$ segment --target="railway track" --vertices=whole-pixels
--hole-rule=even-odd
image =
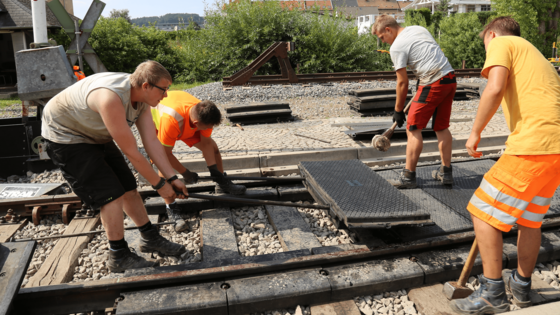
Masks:
[[[27,287],[20,290],[14,300],[15,314],[65,314],[89,312],[112,314],[139,314],[159,314],[164,307],[172,314],[244,314],[288,306],[321,304],[341,300],[348,300],[356,296],[412,288],[457,278],[468,253],[474,234],[470,226],[449,228],[432,211],[432,217],[441,231],[435,231],[433,227],[400,229],[350,230],[352,243],[325,246],[317,242],[319,237],[303,219],[302,212],[294,207],[264,206],[262,210],[281,243],[282,252],[251,256],[241,255],[235,217],[232,213],[244,211],[237,204],[227,203],[198,202],[189,199],[185,201],[185,210],[200,217],[200,226],[202,259],[198,262],[162,267],[128,271],[119,278],[73,283],[62,283]],[[311,196],[301,184],[301,177],[272,184],[246,180],[250,198],[283,201],[312,200]],[[538,261],[545,262],[560,259],[560,207],[554,203],[551,215],[546,218],[543,227],[543,246]],[[51,213],[63,214],[64,204],[80,203],[72,196],[49,196],[50,201],[42,199],[0,202],[0,214],[8,206],[29,217],[29,209],[48,203]],[[434,209],[443,206],[450,212],[455,212],[453,197],[460,198],[469,187],[459,178],[458,190],[446,199],[425,187]],[[514,229],[506,235],[506,243],[511,246],[504,248],[504,267],[516,265],[515,244],[512,240],[518,232]],[[150,215],[161,213],[159,202],[154,191],[142,191]],[[85,220],[71,216],[82,207],[67,206],[68,220],[90,222],[98,220],[95,214]],[[189,187],[190,192],[204,194],[212,190],[212,184]],[[378,169],[376,173],[386,178],[396,172],[390,167]],[[59,264],[55,268],[66,269],[72,275],[75,264]],[[481,271],[480,261],[475,264],[474,274]],[[165,303],[153,298],[166,295]],[[469,169],[481,171],[481,165]],[[335,221],[331,212],[328,219]],[[347,230],[343,225],[336,230]],[[453,167],[460,171],[463,165]],[[160,214],[158,221],[165,220]]]

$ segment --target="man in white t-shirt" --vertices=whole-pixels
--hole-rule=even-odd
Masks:
[[[391,45],[390,53],[397,76],[397,95],[393,120],[400,127],[404,124],[405,118],[404,108],[409,84],[406,66],[411,69],[419,81],[419,86],[408,113],[407,132],[408,139],[406,157],[406,166],[398,180],[390,182],[399,189],[416,188],[416,166],[423,147],[422,129],[426,128],[431,117],[432,121],[432,128],[437,135],[442,164],[439,169],[432,172],[433,178],[447,185],[452,185],[453,181],[451,165],[452,137],[448,128],[451,112],[451,108],[457,85],[453,69],[437,43],[427,29],[420,26],[401,27],[393,17],[386,15],[380,15],[372,27],[372,34],[376,35],[380,40]]]

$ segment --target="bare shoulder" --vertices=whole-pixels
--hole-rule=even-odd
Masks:
[[[122,101],[118,95],[114,92],[109,89],[105,88],[99,88],[89,93],[87,100],[88,105],[93,111],[97,112],[104,107],[115,107],[111,105],[118,104],[122,104]]]

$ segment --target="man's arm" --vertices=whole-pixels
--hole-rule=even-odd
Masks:
[[[163,147],[164,149],[168,159],[171,165],[177,172],[182,174],[183,173],[187,170],[174,155],[172,152],[173,148],[174,147],[164,146]]]
[[[493,66],[488,73],[488,84],[482,95],[477,113],[471,132],[470,136],[466,144],[466,147],[470,156],[475,157],[481,157],[483,153],[476,151],[480,141],[482,132],[499,107],[505,93],[509,74],[509,70],[505,67],[501,66]]]
[[[406,68],[403,68],[396,70],[397,81],[396,92],[397,92],[396,97],[395,111],[400,112],[404,110],[406,99],[408,92],[408,88],[409,82]]]

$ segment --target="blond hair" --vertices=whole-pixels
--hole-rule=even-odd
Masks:
[[[155,61],[151,60],[146,61],[141,63],[130,77],[131,86],[136,88],[142,86],[143,83],[147,83],[151,85],[155,85],[162,79],[166,79],[170,82],[172,82],[172,78],[169,72],[159,63]]]
[[[396,29],[400,27],[398,23],[395,18],[386,14],[381,14],[383,15],[378,16],[373,26],[372,27],[372,31],[374,34],[378,33],[382,31],[387,27],[395,28]]]

